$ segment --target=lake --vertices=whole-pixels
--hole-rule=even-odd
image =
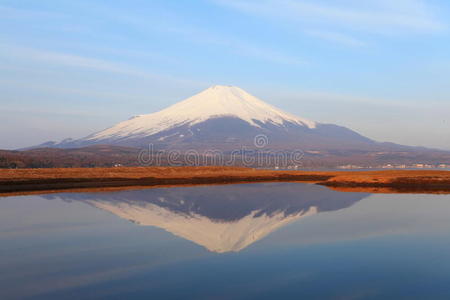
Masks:
[[[0,198],[0,299],[79,299],[83,298],[150,299],[450,299],[450,195],[378,194],[337,192],[322,186],[298,183],[260,183],[248,184],[146,189],[103,192],[64,193]]]

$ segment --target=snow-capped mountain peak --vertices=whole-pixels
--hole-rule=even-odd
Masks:
[[[259,125],[254,121],[259,121],[264,123],[269,122],[282,125],[284,121],[288,121],[304,125],[311,128],[315,127],[315,122],[299,118],[291,114],[282,111],[266,103],[255,97],[238,87],[232,86],[227,86],[215,85],[183,101],[168,108],[166,111],[174,112],[178,111],[180,116],[188,117],[191,119],[198,119],[209,118],[219,116],[233,116],[246,121],[255,127]]]
[[[243,249],[273,232],[286,225],[308,216],[314,215],[318,213],[318,208],[313,206],[294,214],[288,215],[281,211],[279,211],[271,215],[263,214],[258,211],[254,211],[241,219],[229,222],[221,222],[212,220],[208,217],[196,214],[190,215],[176,213],[166,208],[151,203],[147,203],[139,206],[128,203],[112,203],[107,201],[95,200],[87,200],[86,202],[96,207],[143,226],[153,226],[161,228],[178,236],[186,239],[203,246],[212,252],[223,253],[232,251],[237,252]]]
[[[136,116],[130,119],[105,130],[92,135],[86,138],[86,140],[99,140],[111,138],[126,138],[132,136],[149,136],[168,129],[183,125],[189,125],[191,126],[215,117],[231,117],[238,118],[246,122],[255,127],[260,127],[260,123],[267,123],[281,126],[287,122],[292,123],[312,129],[316,127],[316,123],[307,119],[303,119],[283,111],[270,105],[255,97],[238,87],[232,86],[215,85],[187,99],[158,112],[150,114]]]

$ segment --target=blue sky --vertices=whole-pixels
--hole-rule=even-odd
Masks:
[[[450,2],[443,0],[266,0],[130,1],[0,0],[0,148],[16,148],[68,137],[77,138],[102,129],[135,115],[154,112],[194,94],[214,84],[236,85],[270,103],[299,116],[322,122],[344,125],[376,140],[450,149]]]

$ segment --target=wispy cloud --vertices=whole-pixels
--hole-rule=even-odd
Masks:
[[[154,74],[145,70],[126,64],[100,59],[67,53],[43,50],[34,48],[30,48],[7,44],[0,44],[0,57],[2,57],[13,61],[45,63],[46,65],[92,70],[109,73],[112,73],[152,80],[163,80],[186,84],[200,85],[200,83],[193,80],[190,80],[178,78],[168,75]]]
[[[157,15],[150,18],[139,12],[118,11],[109,6],[104,6],[97,4],[93,5],[89,2],[88,6],[90,10],[121,24],[144,34],[161,33],[169,35],[173,38],[188,41],[195,44],[218,47],[223,51],[239,56],[249,58],[256,59],[272,63],[286,65],[303,65],[307,63],[306,59],[296,54],[288,53],[267,45],[241,39],[223,32],[213,31],[203,27],[193,24],[192,20],[187,19],[180,15],[171,11],[164,11]]]
[[[307,30],[304,32],[308,35],[328,41],[354,47],[362,47],[367,45],[367,43],[351,36],[350,36],[337,32],[318,30]]]
[[[65,53],[23,47],[12,45],[2,44],[0,54],[4,54],[11,58],[24,59],[30,61],[38,61],[55,65],[70,67],[82,68],[117,73],[139,76],[147,76],[148,74],[134,69],[128,66],[115,63],[104,60]]]
[[[5,19],[11,19],[28,20],[31,18],[38,18],[42,19],[55,18],[61,18],[65,17],[63,14],[54,12],[36,10],[32,10],[22,9],[0,5],[0,15]]]
[[[435,16],[431,8],[427,6],[424,2],[418,0],[374,1],[376,0],[356,1],[340,1],[341,5],[332,5],[328,2],[318,1],[268,0],[259,1],[247,0],[217,0],[216,2],[221,4],[244,12],[257,14],[263,16],[282,17],[299,22],[324,23],[346,26],[352,26],[354,29],[367,30],[379,32],[389,29],[394,30],[404,30],[420,32],[433,32],[440,31],[446,28],[446,25]]]
[[[112,24],[124,26],[144,35],[150,35],[163,33],[169,35],[173,38],[188,41],[200,45],[219,47],[223,51],[237,56],[255,59],[271,63],[285,65],[304,65],[307,60],[294,53],[289,53],[264,44],[255,43],[251,41],[237,38],[224,32],[212,31],[206,28],[193,24],[192,20],[187,19],[181,14],[170,11],[161,11],[157,14],[151,12],[149,16],[141,11],[131,10],[119,10],[113,6],[90,2],[79,2],[74,5],[79,9],[83,9],[93,16],[99,16],[110,21]],[[49,58],[68,65],[88,67],[111,72],[122,72],[136,73],[136,70],[131,70],[122,66],[113,65],[101,60],[77,57],[72,55],[60,55],[56,53],[41,54],[34,53],[35,57],[43,60]],[[48,17],[61,17],[72,18],[77,17],[70,14],[64,15],[51,12],[32,10],[25,10],[9,7],[0,6],[0,13],[21,20],[34,19],[42,22]],[[58,27],[57,30],[69,32],[80,32],[88,30],[80,24],[67,24],[62,27]]]
[[[164,29],[173,34],[176,34],[183,38],[195,43],[212,45],[227,49],[234,54],[279,64],[292,65],[304,65],[308,63],[307,61],[297,56],[288,54],[269,48],[266,46],[259,45],[238,39],[229,36],[214,34],[203,29],[202,29],[187,25],[179,25],[175,27],[169,27]]]
[[[363,1],[355,0],[330,1],[292,0],[263,0],[259,1],[249,0],[213,0],[213,2],[240,12],[291,24],[296,23],[298,31],[324,39],[353,46],[360,46],[365,43],[353,37],[351,33],[365,33],[386,35],[399,34],[434,34],[446,30],[447,25],[436,16],[436,12],[422,0],[367,0]],[[305,32],[303,28],[313,28]]]

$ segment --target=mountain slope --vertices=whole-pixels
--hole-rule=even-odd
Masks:
[[[67,201],[81,201],[142,226],[154,226],[165,230],[179,237],[189,240],[206,248],[211,251],[222,253],[232,251],[239,251],[260,240],[279,229],[302,218],[326,211],[333,211],[346,208],[368,196],[364,193],[340,193],[315,185],[280,183],[268,183],[264,184],[254,184],[236,185],[231,189],[226,186],[211,186],[120,191],[115,193],[72,193],[49,195],[42,196],[49,199],[61,199]]]
[[[262,101],[237,87],[227,86],[213,86],[187,99],[156,113],[136,116],[126,121],[117,124],[109,128],[78,140],[69,140],[50,145],[55,148],[80,147],[97,144],[104,144],[124,146],[145,147],[151,144],[160,149],[194,150],[217,149],[225,151],[230,151],[245,147],[255,148],[254,137],[263,135],[265,139],[264,144],[269,149],[290,150],[294,149],[311,150],[370,150],[382,149],[379,144],[347,128],[331,124],[324,124],[298,117],[274,107]]]
[[[233,117],[242,120],[255,127],[261,127],[261,123],[266,124],[283,125],[284,122],[289,122],[310,128],[316,128],[315,122],[300,118],[280,110],[260,100],[237,87],[219,86],[213,86],[198,94],[158,112],[151,114],[136,116],[130,119],[105,130],[87,137],[86,141],[97,140],[125,138],[149,136],[168,129],[186,125],[192,126],[213,118],[224,117]]]

